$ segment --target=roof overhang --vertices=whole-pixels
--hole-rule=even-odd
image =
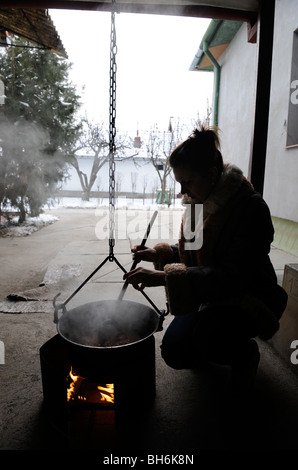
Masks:
[[[67,55],[60,38],[50,17],[47,11],[39,8],[35,9],[17,8],[0,8],[0,28],[14,34],[55,53],[67,59]]]
[[[259,0],[174,0],[162,0],[161,2],[154,0],[117,0],[113,3],[112,0],[103,1],[91,0],[64,0],[60,1],[54,0],[43,0],[39,1],[35,0],[2,0],[2,6],[14,8],[38,8],[61,9],[91,10],[102,11],[114,11],[128,13],[154,14],[223,19],[227,19],[241,21],[252,21],[258,12],[259,4]]]
[[[201,43],[190,67],[190,71],[213,71],[214,66],[209,58],[204,52],[204,43],[208,44],[208,48],[212,55],[217,61],[222,54],[226,49],[240,28],[243,23],[238,21],[218,20],[212,20],[202,39]]]

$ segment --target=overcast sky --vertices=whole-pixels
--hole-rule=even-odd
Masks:
[[[116,27],[118,51],[117,56],[117,114],[116,119],[117,129],[136,133],[137,125],[140,131],[147,129],[154,123],[158,123],[160,130],[167,130],[170,116],[182,120],[196,119],[198,112],[201,118],[205,116],[207,99],[212,105],[213,74],[206,72],[190,72],[189,68],[210,21],[205,19],[120,13],[116,15]],[[71,80],[76,84],[84,102],[84,110],[90,118],[97,122],[108,119],[109,101],[109,67],[110,13],[63,10],[49,10],[50,14],[73,66]]]

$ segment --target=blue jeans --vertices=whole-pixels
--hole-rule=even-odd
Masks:
[[[168,365],[175,369],[190,369],[198,367],[202,360],[207,361],[234,366],[241,362],[243,355],[246,355],[249,347],[250,339],[258,335],[257,327],[247,313],[238,309],[226,306],[218,308],[206,308],[201,311],[196,311],[182,316],[178,316],[174,318],[165,333],[161,345],[161,353],[163,358]]]

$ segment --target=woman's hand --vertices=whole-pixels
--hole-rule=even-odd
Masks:
[[[128,281],[134,288],[138,290],[142,290],[146,287],[160,286],[165,285],[165,275],[164,271],[160,271],[156,270],[147,269],[140,267],[127,272],[123,277],[123,279]]]
[[[137,245],[131,250],[133,254],[133,259],[138,262],[142,261],[147,261],[156,262],[158,257],[157,251],[155,249],[146,247],[147,246],[143,247],[141,245]]]

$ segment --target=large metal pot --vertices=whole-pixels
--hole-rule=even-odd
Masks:
[[[86,371],[89,365],[91,370],[95,369],[108,372],[112,368],[119,368],[133,360],[141,360],[146,351],[149,339],[155,332],[162,329],[163,314],[159,314],[150,307],[136,302],[123,300],[105,300],[85,304],[68,311],[64,311],[63,315],[57,320],[57,330],[59,334],[67,343],[70,353],[72,363],[79,373],[82,368]]]

